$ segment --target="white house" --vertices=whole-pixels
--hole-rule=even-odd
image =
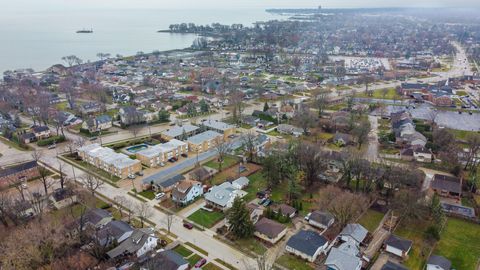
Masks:
[[[328,240],[324,237],[316,232],[308,230],[301,230],[296,234],[291,237],[288,241],[286,245],[286,249],[288,252],[300,257],[310,262],[315,261],[318,255],[322,253],[325,253],[328,246]]]
[[[342,241],[347,242],[352,242],[356,243],[357,247],[361,244],[366,237],[369,231],[359,224],[355,223],[356,224],[347,224],[345,228],[341,231],[340,235],[339,235]]]
[[[385,250],[390,253],[398,256],[403,258],[407,257],[408,254],[412,246],[412,241],[401,238],[392,234],[389,238],[386,239],[385,244]]]
[[[243,176],[237,179],[232,182],[232,186],[236,189],[240,190],[246,188],[249,184],[249,179],[246,177]]]
[[[122,255],[129,255],[127,254],[136,255],[138,258],[144,255],[148,252],[154,249],[157,245],[158,238],[156,237],[152,228],[141,228],[143,229],[138,229],[133,232],[130,237],[125,240],[119,245],[113,249],[107,252],[108,256],[113,259]]]
[[[203,190],[201,182],[189,180],[184,180],[180,182],[179,182],[172,191],[172,200],[177,203],[183,205],[189,204],[189,203],[193,201],[198,197],[202,195],[203,195]]]
[[[217,186],[213,186],[204,196],[207,204],[219,209],[225,210],[231,207],[235,198],[237,197],[241,198],[245,196],[247,192],[234,188],[230,182],[225,182]]]

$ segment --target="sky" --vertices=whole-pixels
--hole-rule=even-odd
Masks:
[[[325,0],[321,1],[305,0],[173,0],[73,0],[0,0],[0,5],[4,11],[10,11],[30,9],[37,10],[80,9],[110,9],[114,8],[129,9],[148,9],[152,8],[165,9],[218,9],[245,8],[287,8],[316,7],[320,5],[325,8],[374,7],[476,7],[480,7],[480,0],[372,0]]]

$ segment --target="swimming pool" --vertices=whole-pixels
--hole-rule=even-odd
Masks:
[[[148,148],[149,146],[146,144],[138,144],[140,145],[135,145],[127,148],[125,149],[127,152],[135,154],[136,153],[140,151]]]

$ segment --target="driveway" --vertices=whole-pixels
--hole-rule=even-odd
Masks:
[[[374,116],[369,115],[368,118],[371,126],[371,130],[368,136],[368,147],[366,153],[366,158],[372,162],[373,162],[377,161],[378,157],[378,150],[379,146],[378,137],[378,118]]]

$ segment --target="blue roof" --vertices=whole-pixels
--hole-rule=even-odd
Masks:
[[[319,248],[323,246],[328,242],[326,238],[319,234],[313,231],[307,230],[302,230],[294,235],[288,240],[287,245],[288,246],[305,254],[311,256],[313,256]]]

